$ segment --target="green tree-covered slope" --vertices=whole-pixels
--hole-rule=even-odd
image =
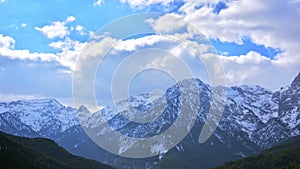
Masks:
[[[51,140],[42,138],[27,138],[14,136],[6,134],[7,133],[0,132],[0,168],[11,169],[107,169],[112,168],[108,166],[95,161],[86,159],[81,157],[75,156],[71,154]]]
[[[217,169],[300,169],[300,136],[298,136],[290,139],[272,148],[264,150],[263,152],[256,156],[250,157],[235,161],[226,163],[225,164],[221,166],[216,168]]]

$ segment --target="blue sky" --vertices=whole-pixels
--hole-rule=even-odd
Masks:
[[[47,44],[52,41],[41,35],[41,33],[35,30],[34,27],[41,27],[55,21],[62,21],[71,16],[75,16],[76,21],[68,24],[68,26],[84,25],[88,31],[96,31],[102,26],[120,17],[134,13],[131,9],[114,0],[105,2],[99,6],[93,6],[93,1],[79,1],[81,0],[69,1],[57,0],[49,2],[44,2],[36,0],[31,1],[19,0],[14,0],[10,1],[8,0],[1,3],[0,7],[1,13],[1,18],[0,22],[1,24],[0,31],[12,37],[16,40],[15,49],[28,49],[33,52],[55,52]],[[88,40],[89,36],[79,36],[76,32],[72,32],[70,37],[84,41]],[[22,23],[26,24],[26,26],[22,28]]]
[[[300,1],[292,0],[281,2],[263,1],[256,0],[250,3],[246,0],[229,0],[221,1],[215,0],[211,1],[203,0],[196,1],[178,0],[145,0],[141,1],[135,0],[90,0],[86,1],[74,0],[63,0],[43,1],[33,0],[29,1],[21,0],[0,0],[0,101],[33,98],[49,97],[56,98],[66,104],[72,104],[72,91],[73,75],[80,52],[91,37],[99,34],[98,30],[125,16],[147,12],[159,12],[159,16],[152,23],[152,33],[139,35],[134,35],[128,39],[118,39],[124,42],[126,48],[118,50],[118,56],[124,58],[135,51],[128,51],[130,46],[136,51],[155,46],[165,46],[176,51],[174,45],[166,44],[161,41],[155,41],[155,34],[162,35],[158,39],[163,39],[162,29],[175,27],[177,23],[169,23],[168,17],[172,15],[189,23],[199,30],[216,50],[211,57],[206,59],[211,60],[217,58],[222,62],[227,85],[258,84],[271,90],[275,90],[290,83],[295,75],[300,71],[300,59],[298,50],[300,46],[300,25],[296,21],[300,19]],[[189,65],[196,70],[196,76],[209,83],[208,77],[203,67],[195,64],[191,61]],[[133,20],[128,23],[137,29],[142,29],[143,25]],[[109,78],[107,74],[102,76],[103,83],[107,82]],[[139,46],[145,39],[150,43],[145,46]],[[152,85],[145,79],[145,83],[140,86]],[[159,23],[159,17],[167,19]],[[120,24],[120,34],[124,33]],[[133,39],[132,44],[126,42]],[[158,86],[153,81],[153,86]],[[167,81],[165,85],[171,85]],[[150,23],[145,21],[145,25]]]

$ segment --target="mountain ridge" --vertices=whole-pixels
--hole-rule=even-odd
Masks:
[[[227,87],[218,87],[226,90],[226,102],[222,118],[216,130],[213,134],[210,139],[203,144],[197,142],[199,134],[207,117],[211,104],[212,98],[212,90],[217,88],[204,83],[200,80],[196,80],[200,97],[200,106],[197,118],[193,127],[190,132],[183,140],[167,153],[158,156],[143,160],[131,159],[125,159],[112,154],[100,148],[87,136],[82,127],[78,118],[81,111],[88,111],[84,106],[77,109],[67,107],[55,104],[55,101],[45,102],[53,108],[46,110],[42,108],[48,107],[38,105],[34,108],[25,109],[27,105],[21,106],[22,101],[11,103],[0,103],[0,130],[6,130],[13,134],[20,135],[24,134],[31,137],[39,136],[53,139],[74,154],[83,156],[124,168],[132,168],[132,165],[141,168],[153,168],[165,159],[172,157],[179,157],[184,159],[194,166],[200,166],[203,168],[209,168],[221,164],[225,161],[237,159],[246,156],[257,154],[263,149],[268,148],[286,139],[300,134],[300,129],[299,125],[300,121],[300,87],[297,85],[299,80],[299,74],[288,87],[273,92],[257,85],[247,85]],[[172,124],[176,118],[180,105],[181,97],[178,89],[178,85],[175,84],[168,89],[165,94],[168,101],[167,108],[162,116],[152,123],[148,123],[146,127],[151,130],[145,131],[141,126],[125,120],[114,107],[107,107],[95,113],[84,116],[85,120],[80,122],[84,125],[94,124],[97,126],[98,113],[102,113],[111,126],[116,130],[124,134],[128,134],[135,137],[141,137],[161,133]],[[42,116],[47,118],[43,120],[38,119],[45,127],[44,129],[35,127],[32,133],[30,129],[32,124],[30,120],[19,119],[22,115],[32,113],[49,114],[56,117],[46,116]],[[150,96],[144,94],[139,96],[132,96],[129,101],[133,102],[134,107],[145,111],[153,103],[148,101]],[[211,156],[207,157],[197,154],[197,152],[207,153],[214,147],[219,147],[219,150],[224,153],[225,158]],[[10,123],[6,120],[2,120],[8,117],[17,120],[20,127],[14,127],[15,122]],[[192,152],[194,157],[188,158],[183,156],[188,152]],[[191,158],[202,157],[204,160],[197,162]],[[64,114],[66,119],[62,119],[54,116]],[[125,111],[131,111],[125,103]],[[207,162],[207,165],[201,165],[202,162]],[[9,105],[15,105],[9,110]],[[27,132],[20,132],[24,128]],[[68,122],[73,125],[64,125]]]
[[[248,169],[257,168],[271,169],[288,168],[300,168],[300,136],[298,136],[289,139],[269,149],[264,150],[260,154],[256,156],[246,157],[246,158],[235,161],[227,162],[221,166],[214,168],[216,169],[241,168],[245,169],[250,168]]]
[[[42,138],[28,138],[15,136],[0,132],[0,166],[9,169],[33,168],[38,169],[50,169],[54,168],[61,169],[82,169],[86,168],[93,169],[111,169],[111,167],[101,164],[95,161],[86,159],[72,155],[64,149],[59,146],[53,141],[48,139]]]

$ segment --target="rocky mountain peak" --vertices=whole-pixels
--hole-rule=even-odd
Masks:
[[[81,105],[78,109],[77,111],[80,112],[86,112],[84,113],[88,112],[89,114],[89,110],[83,105]]]
[[[298,74],[292,82],[291,85],[292,88],[299,88],[300,86],[300,73],[298,73]]]

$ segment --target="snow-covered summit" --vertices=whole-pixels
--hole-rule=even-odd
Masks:
[[[0,116],[4,116],[8,114],[18,119],[23,124],[28,126],[35,132],[39,133],[43,133],[42,135],[48,136],[55,135],[66,130],[74,125],[78,124],[78,121],[76,117],[76,109],[70,107],[66,107],[61,104],[55,99],[49,99],[48,98],[44,99],[20,100],[19,101],[5,102],[0,103]]]

